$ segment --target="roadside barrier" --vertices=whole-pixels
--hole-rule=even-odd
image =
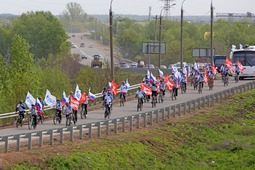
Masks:
[[[215,102],[221,102],[223,99],[238,93],[241,93],[255,88],[255,81],[247,82],[247,83],[218,92],[201,97],[196,98],[188,101],[184,101],[180,103],[167,106],[168,107],[158,108],[147,112],[135,114],[136,115],[122,117],[114,119],[90,123],[74,126],[58,128],[22,134],[13,135],[9,136],[0,136],[0,145],[4,143],[4,152],[8,152],[10,144],[15,145],[15,148],[17,151],[21,149],[21,144],[23,140],[27,145],[28,149],[32,149],[33,144],[37,138],[39,146],[43,146],[44,141],[48,138],[50,146],[54,144],[54,139],[59,138],[59,143],[64,143],[64,141],[74,141],[74,138],[83,139],[87,134],[88,138],[96,137],[100,137],[104,133],[108,136],[113,130],[113,133],[119,133],[119,131],[124,132],[128,130],[132,131],[134,127],[139,128],[142,126],[147,127],[148,125],[153,126],[154,123],[158,123],[167,119],[189,113],[198,109],[205,107],[213,106]]]

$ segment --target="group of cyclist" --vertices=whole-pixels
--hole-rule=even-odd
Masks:
[[[229,76],[232,76],[233,72],[235,72],[235,77],[234,77],[236,82],[238,82],[239,78],[239,75],[241,71],[240,67],[236,64],[235,66],[235,70],[234,71],[229,68],[226,64],[222,64],[222,65],[219,70],[221,74],[222,80],[223,84],[224,82],[224,86],[227,85],[228,85]]]

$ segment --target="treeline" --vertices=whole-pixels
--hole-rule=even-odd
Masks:
[[[88,93],[89,87],[93,93],[100,92],[103,88],[107,86],[110,80],[110,71],[109,67],[104,70],[95,71],[89,67],[79,64],[79,56],[70,54],[70,45],[67,41],[67,36],[61,23],[49,12],[29,12],[23,14],[15,20],[9,26],[0,27],[0,96],[0,113],[15,111],[16,105],[20,100],[25,101],[25,98],[28,91],[35,97],[40,97],[44,98],[47,89],[58,98],[60,99],[64,90],[67,94],[71,91],[74,91],[77,83],[81,90]],[[138,83],[137,80],[141,80],[142,76],[138,74],[134,75],[130,75],[129,73],[121,73],[116,70],[115,81],[119,84],[128,77],[130,84]]]

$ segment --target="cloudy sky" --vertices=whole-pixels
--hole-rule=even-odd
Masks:
[[[0,13],[9,13],[19,15],[25,12],[30,11],[50,11],[54,15],[58,15],[62,13],[66,8],[66,4],[70,2],[75,2],[79,3],[87,14],[108,14],[111,0],[72,0],[74,1],[66,0],[0,0],[1,4],[0,9]],[[159,15],[161,10],[164,5],[164,0],[113,0],[112,5],[112,9],[115,14],[127,14],[144,15],[148,15],[149,11],[149,7],[151,7],[151,15]],[[212,0],[215,9],[215,13],[243,13],[250,12],[255,13],[255,0]],[[185,0],[183,5],[184,11],[184,15],[210,15],[210,8],[211,0]],[[183,0],[175,0],[169,4],[176,4],[170,10],[170,15],[180,15],[181,4]]]

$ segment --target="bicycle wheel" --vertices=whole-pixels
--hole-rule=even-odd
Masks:
[[[84,114],[84,110],[86,109],[82,108],[81,113],[80,117],[81,115],[81,119],[83,119]]]
[[[16,122],[16,127],[17,129],[20,123],[20,118],[19,116]]]
[[[70,118],[68,116],[66,119],[66,127],[70,126]]]
[[[30,115],[28,118],[28,127],[30,131],[32,128],[32,120]]]
[[[54,115],[53,120],[54,125],[56,125],[56,124],[58,120],[57,121],[57,117],[58,116]]]

